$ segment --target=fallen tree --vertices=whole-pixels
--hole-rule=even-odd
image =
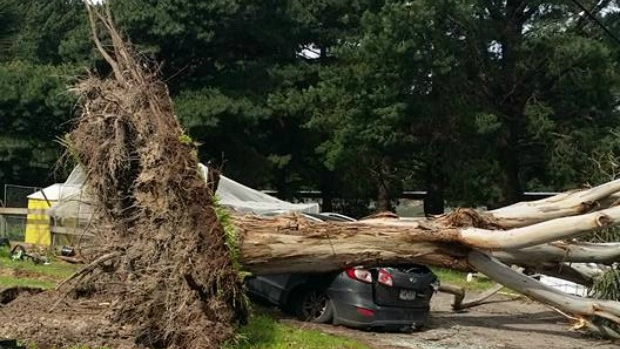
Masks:
[[[211,192],[198,171],[195,146],[178,125],[165,85],[156,79],[156,73],[145,68],[115,30],[109,15],[102,15],[87,4],[95,43],[112,70],[111,78],[88,77],[73,89],[81,96],[81,117],[69,140],[70,150],[87,171],[86,185],[96,207],[95,218],[89,228],[98,238],[99,249],[92,257],[90,265],[63,284],[53,298],[38,299],[51,310],[78,316],[73,309],[77,302],[65,302],[65,298],[88,299],[89,320],[76,335],[71,328],[59,329],[38,314],[29,320],[30,326],[6,323],[3,332],[48,345],[58,346],[91,343],[104,347],[118,338],[129,338],[132,344],[148,347],[217,347],[233,337],[235,326],[243,321],[246,316],[236,262],[245,270],[257,274],[331,271],[357,265],[372,265],[413,262],[462,270],[478,270],[500,284],[557,309],[578,322],[579,326],[591,328],[607,336],[619,336],[614,326],[620,324],[620,303],[569,296],[546,286],[508,266],[513,264],[589,284],[597,277],[571,264],[592,262],[610,265],[620,260],[619,244],[590,244],[575,242],[570,239],[598,229],[611,227],[620,223],[620,207],[616,206],[616,197],[620,191],[620,181],[613,181],[594,188],[570,192],[536,202],[522,203],[487,212],[463,208],[435,218],[406,219],[377,217],[351,223],[316,223],[294,214],[274,217],[232,216],[235,233],[228,236],[217,219]],[[112,44],[111,52],[105,49],[99,39],[99,28],[104,28]],[[457,289],[452,291],[458,296],[456,309],[482,303],[483,299],[464,302]],[[80,336],[97,336],[101,341],[80,340]],[[41,333],[51,333],[57,337],[35,337]],[[105,322],[107,332],[100,332],[101,321]]]
[[[604,264],[610,264],[620,260],[619,244],[598,244],[557,242],[563,239],[569,239],[594,230],[612,226],[620,223],[620,206],[576,216],[558,218],[522,227],[506,230],[498,229],[497,223],[470,209],[458,209],[453,213],[433,219],[404,220],[389,218],[368,219],[353,223],[315,223],[296,215],[275,217],[237,216],[233,218],[238,231],[244,266],[254,273],[269,273],[304,271],[311,262],[316,271],[332,270],[358,264],[402,262],[406,260],[464,270],[472,269],[467,257],[472,250],[482,250],[507,263],[528,265],[553,264],[569,262],[580,263],[594,262]]]
[[[429,219],[372,218],[352,223],[316,223],[298,215],[271,217],[241,216],[234,217],[234,223],[238,230],[242,263],[249,271],[259,274],[337,270],[358,265],[397,264],[411,262],[463,270],[477,270],[497,282],[531,298],[551,306],[567,314],[581,324],[609,336],[618,337],[618,333],[608,326],[599,324],[601,318],[620,326],[620,303],[612,301],[592,300],[568,295],[551,288],[506,266],[515,264],[533,271],[555,276],[590,286],[597,274],[578,268],[579,263],[611,264],[620,261],[620,243],[596,244],[571,241],[575,237],[600,229],[612,227],[620,223],[620,207],[601,204],[619,191],[620,179],[591,189],[567,193],[535,202],[522,203],[494,211],[480,212],[469,209],[458,209],[452,213]],[[462,298],[457,291],[452,290],[457,296],[455,309],[468,307],[461,304]]]
[[[574,242],[570,239],[598,229],[614,226],[620,221],[620,207],[616,206],[620,179],[586,190],[576,190],[538,201],[517,204],[486,212],[460,208],[452,213],[429,219],[372,218],[353,223],[315,223],[296,215],[276,217],[233,216],[240,264],[245,270],[255,273],[299,272],[336,270],[355,265],[370,265],[413,262],[463,270],[478,270],[497,282],[569,314],[584,324],[608,335],[618,336],[613,329],[598,322],[597,317],[620,325],[620,303],[576,298],[562,294],[506,266],[512,264],[590,285],[596,276],[574,267],[571,263],[594,263],[611,264],[620,260],[619,244],[588,244]],[[217,288],[227,279],[224,289],[238,293],[237,281],[230,277],[231,265],[226,256],[229,251],[214,247],[235,244],[224,240],[224,232],[213,222],[215,215],[205,195],[206,191],[198,184],[193,144],[183,139],[163,84],[156,81],[153,74],[144,70],[115,30],[109,16],[102,16],[89,7],[94,40],[102,55],[112,68],[113,78],[104,81],[89,79],[78,88],[84,99],[82,120],[71,138],[80,161],[88,169],[89,183],[100,206],[100,227],[113,227],[112,233],[99,232],[108,242],[99,258],[115,254],[116,265],[131,269],[137,261],[163,266],[164,273],[177,272],[183,277],[168,279],[162,274],[160,279],[179,285],[172,292],[187,289],[197,291],[202,302],[210,303],[209,297],[218,298]],[[187,330],[170,325],[177,313],[173,311],[169,317],[165,344],[184,344],[187,338],[177,334]],[[106,51],[98,40],[96,29],[97,18],[112,38],[113,52]],[[226,276],[214,278],[199,268],[211,265],[213,256],[222,261],[216,268]],[[139,289],[127,293],[131,296],[151,297],[155,291],[144,284],[135,284]],[[173,252],[198,264],[197,269],[177,264]],[[154,238],[168,242],[165,249],[154,248],[147,241]],[[175,250],[174,238],[195,247]],[[134,319],[126,317],[122,307],[117,309],[121,324]],[[223,300],[233,309],[238,306],[232,298]],[[201,243],[200,239],[209,241],[209,253]],[[208,230],[205,236],[200,234],[200,223]],[[171,235],[172,230],[185,233]],[[160,325],[152,324],[151,332]],[[215,315],[212,320],[223,321]]]
[[[116,269],[112,279],[126,282],[125,288],[113,289],[117,297],[151,300],[139,308],[146,317],[159,313],[166,321],[142,323],[136,315],[128,316],[125,305],[114,308],[116,322],[137,325],[141,336],[147,336],[147,343],[169,346],[205,343],[216,344],[231,336],[225,326],[222,337],[201,337],[179,325],[188,320],[179,309],[186,307],[171,295],[193,292],[196,299],[187,294],[206,328],[221,321],[229,325],[245,313],[235,294],[239,292],[238,280],[234,277],[229,248],[236,243],[239,254],[238,261],[245,270],[255,273],[299,272],[336,270],[355,265],[372,265],[413,262],[463,270],[478,270],[500,284],[565,312],[587,326],[608,335],[619,336],[610,326],[600,324],[598,318],[620,325],[620,303],[578,298],[562,294],[506,266],[513,264],[591,285],[596,276],[575,268],[570,264],[591,262],[611,264],[619,260],[618,244],[585,244],[569,240],[600,228],[612,227],[620,222],[620,207],[616,206],[620,179],[586,190],[576,190],[538,201],[517,204],[486,212],[464,209],[430,219],[412,219],[372,218],[353,223],[315,223],[296,215],[276,217],[234,216],[232,222],[237,230],[235,236],[226,240],[210,203],[209,192],[197,172],[194,144],[185,138],[176,120],[164,85],[156,80],[153,73],[145,70],[114,28],[109,13],[104,17],[88,6],[95,43],[112,69],[112,79],[87,79],[76,90],[83,96],[82,117],[71,138],[75,153],[88,172],[87,183],[99,208],[98,235],[106,239],[98,260],[109,258]],[[108,52],[98,40],[97,23],[105,28],[112,41],[113,52]],[[110,274],[96,272],[103,263],[95,262],[77,280],[89,274],[88,281]],[[136,266],[154,268],[155,278],[136,271]],[[163,282],[169,283],[169,290],[163,293],[153,285]],[[165,335],[155,333],[162,328]],[[159,302],[166,302],[161,310]]]

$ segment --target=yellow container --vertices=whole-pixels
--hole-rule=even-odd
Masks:
[[[49,221],[49,216],[45,214],[40,214],[28,214],[26,223],[25,242],[28,243],[47,246],[51,244],[50,228]],[[43,200],[30,198],[28,201],[28,209],[41,210],[48,209],[50,206],[46,200]]]

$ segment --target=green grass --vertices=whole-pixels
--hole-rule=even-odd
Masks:
[[[60,280],[64,279],[70,276],[82,266],[67,263],[60,261],[51,260],[49,264],[34,264],[31,260],[16,261],[6,258],[0,258],[0,268],[10,269],[23,271],[29,274],[38,275]]]
[[[46,289],[50,289],[56,287],[56,283],[51,281],[47,281],[28,278],[21,278],[10,276],[4,276],[0,275],[0,289],[5,288],[18,286],[31,287],[37,287]]]
[[[51,259],[49,264],[36,264],[28,259],[15,261],[10,258],[10,253],[4,248],[0,250],[0,288],[4,288],[16,286],[41,287],[47,289],[54,288],[58,283],[71,275],[82,266],[67,263],[57,260]],[[7,270],[12,271],[8,275],[3,271]]]
[[[81,345],[77,346],[73,346],[68,348],[69,349],[110,349],[112,348],[105,347],[97,348],[93,348],[86,346]],[[39,347],[32,345],[26,345],[27,349],[39,349]],[[22,342],[21,345],[24,345]]]
[[[494,286],[494,282],[488,279],[484,279],[474,278],[472,282],[467,282],[466,279],[467,273],[454,270],[435,267],[430,269],[438,276],[440,282],[462,287],[467,290],[484,291]]]
[[[316,330],[302,329],[281,323],[267,314],[255,314],[249,319],[249,324],[241,328],[239,332],[240,338],[238,344],[233,346],[228,346],[227,349],[288,349],[292,348],[301,349],[312,349],[316,348],[327,349],[369,349],[369,347],[359,342],[353,340],[324,333]]]
[[[22,271],[29,275],[46,277],[50,279],[62,280],[70,276],[82,266],[68,263],[58,260],[56,260],[52,257],[49,264],[35,264],[29,259],[15,261],[10,258],[10,252],[5,248],[0,248],[0,269],[9,269]]]

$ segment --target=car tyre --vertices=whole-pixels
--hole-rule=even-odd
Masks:
[[[334,312],[331,300],[324,290],[314,289],[310,289],[299,293],[297,298],[294,304],[296,316],[302,321],[325,324],[333,322],[333,316]]]

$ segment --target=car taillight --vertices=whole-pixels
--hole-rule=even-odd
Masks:
[[[369,309],[358,307],[356,309],[359,314],[365,317],[370,317],[374,316],[374,311]]]
[[[347,276],[351,278],[352,279],[367,283],[372,283],[372,276],[370,272],[368,270],[364,269],[347,269],[346,272]]]
[[[383,269],[379,269],[378,276],[378,282],[384,285],[391,287],[393,286],[393,279],[391,275],[387,270]]]

